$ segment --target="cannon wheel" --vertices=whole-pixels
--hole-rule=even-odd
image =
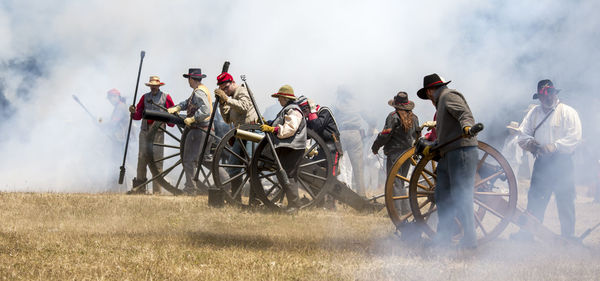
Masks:
[[[248,205],[256,203],[251,197],[251,189],[249,185],[251,158],[259,144],[251,141],[245,141],[235,136],[235,128],[225,134],[217,146],[215,152],[212,167],[213,180],[216,187],[224,191],[224,198],[228,203],[238,205]],[[239,129],[256,133],[263,134],[259,129],[261,125],[255,124],[244,124],[239,127]],[[233,148],[236,144],[240,146],[242,151],[241,153],[236,153]],[[229,162],[233,156],[241,163],[236,165]],[[231,174],[226,171],[231,169],[240,169],[237,171],[232,171]]]
[[[315,132],[309,129],[307,132],[307,145],[297,175],[295,179],[299,186],[299,207],[302,208],[308,207],[322,200],[331,187],[333,163],[333,158],[331,152],[322,138]],[[255,155],[252,159],[251,166],[251,175],[250,180],[252,189],[256,195],[267,207],[278,210],[283,206],[285,196],[282,187],[279,183],[276,174],[277,164],[276,164],[271,150],[266,139],[259,143],[256,149]]]
[[[488,242],[496,237],[506,228],[515,212],[517,200],[517,183],[513,172],[509,164],[500,152],[484,142],[479,141],[478,145],[479,159],[475,178],[474,195],[474,208],[476,232],[479,244]],[[416,166],[410,178],[409,191],[409,198],[412,212],[415,220],[427,236],[432,237],[435,233],[434,229],[437,223],[437,209],[435,205],[434,193],[436,181],[436,167],[432,163],[432,156],[430,155],[421,159]],[[461,233],[456,233],[455,239],[460,238]]]
[[[181,156],[183,155],[184,147],[184,141],[188,131],[178,126],[177,127],[180,136],[167,130],[164,125],[162,127],[163,122],[154,122],[150,128],[147,136],[149,140],[154,140],[155,135],[159,132],[164,132],[165,136],[165,143],[161,144],[155,143],[147,148],[150,159],[149,168],[153,176],[152,181],[156,181],[158,183],[165,189],[174,195],[182,195],[181,187],[183,186],[183,178],[184,174]],[[205,163],[202,167],[199,177],[199,183],[207,187],[211,186],[213,184],[208,180],[211,176],[211,172]],[[163,171],[160,172],[157,164],[175,157],[180,158],[174,163],[167,167],[163,166]],[[154,155],[152,151],[154,147],[160,147],[164,149],[164,156],[160,159],[154,159]],[[176,169],[179,173],[175,181],[168,179],[167,176]],[[206,151],[206,155],[213,154],[215,144],[213,140],[211,143],[210,152]],[[173,140],[175,144],[167,144],[167,137],[169,137]]]
[[[388,174],[385,186],[385,204],[390,218],[398,230],[414,221],[414,217],[411,211],[405,214],[401,214],[400,210],[397,210],[396,203],[404,203],[409,204],[409,199],[408,192],[405,194],[395,194],[394,183],[397,180],[401,180],[400,181],[408,191],[408,184],[410,181],[410,174],[403,176],[401,173],[401,167],[408,162],[410,166],[409,173],[413,170],[417,164],[417,160],[414,154],[416,148],[411,147],[402,154],[396,161]]]

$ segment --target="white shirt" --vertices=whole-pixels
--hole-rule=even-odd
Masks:
[[[284,117],[284,123],[277,126],[279,127],[278,131],[277,136],[282,139],[290,137],[294,135],[298,129],[300,125],[303,118],[304,118],[302,114],[297,110],[289,110],[287,114]]]
[[[550,115],[535,132],[535,137],[533,134],[535,129],[545,117],[547,113],[544,112],[541,105],[534,106],[527,114],[521,123],[520,128],[519,143],[522,147],[531,139],[535,139],[540,145],[555,144],[557,148],[557,152],[568,154],[573,153],[576,147],[581,142],[582,132],[581,123],[577,112],[571,107],[565,104],[559,103]]]

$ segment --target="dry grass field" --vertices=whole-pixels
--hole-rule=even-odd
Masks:
[[[471,252],[429,249],[420,243],[404,243],[395,235],[393,226],[384,213],[360,214],[349,208],[340,208],[336,211],[304,210],[295,215],[277,214],[227,207],[220,209],[208,208],[206,197],[184,197],[140,195],[0,193],[0,279],[5,280],[598,280],[600,276],[600,231],[594,232],[585,241],[585,246],[548,245],[539,241],[533,244],[515,243],[505,238],[515,229],[507,229],[500,238]],[[600,205],[578,198],[578,234],[600,219]],[[559,229],[552,201],[547,222],[552,229]]]

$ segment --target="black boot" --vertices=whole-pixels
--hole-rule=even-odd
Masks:
[[[134,178],[132,182],[132,189],[127,192],[127,194],[145,194],[146,192],[146,185],[141,185],[147,181],[147,179],[142,179],[138,180],[137,178]]]

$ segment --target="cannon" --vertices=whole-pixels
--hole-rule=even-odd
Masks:
[[[491,241],[503,232],[510,223],[530,232],[543,241],[550,243],[575,243],[571,240],[568,240],[546,228],[542,223],[526,211],[517,206],[518,197],[517,182],[513,171],[508,162],[499,151],[483,141],[478,141],[479,160],[477,164],[474,188],[474,206],[475,226],[479,245]],[[389,217],[399,233],[407,233],[419,236],[424,235],[431,238],[436,234],[435,228],[437,224],[437,211],[434,194],[436,185],[436,172],[437,162],[432,154],[426,156],[422,156],[415,153],[415,146],[404,152],[393,165],[386,180],[385,189],[385,204]],[[394,182],[399,181],[409,188],[407,194],[399,194],[394,187]],[[408,202],[411,211],[403,213],[397,208],[399,202]],[[584,232],[577,240],[581,241],[592,231],[600,225],[600,223]],[[410,171],[408,175],[401,175],[401,166],[410,164]],[[454,239],[459,240],[462,234],[460,224],[457,219],[457,229]]]
[[[181,195],[182,179],[184,174],[181,157],[184,150],[184,141],[188,131],[185,127],[182,117],[164,112],[149,110],[145,110],[142,118],[155,121],[149,129],[147,136],[148,140],[153,140],[158,132],[163,132],[167,136],[164,143],[155,143],[151,146],[146,147],[148,153],[151,157],[149,168],[152,174],[152,178],[141,184],[133,188],[135,189],[150,182],[157,182],[166,190],[174,195]],[[198,182],[201,187],[207,188],[213,185],[212,178],[212,173],[210,166],[212,154],[210,152],[205,158],[204,164],[200,167],[202,176]],[[214,152],[215,147],[220,138],[211,131],[210,138],[210,151]],[[154,159],[154,154],[151,152],[156,148],[164,149],[164,157],[158,159]],[[175,124],[175,130],[166,128],[165,123]],[[164,169],[159,169],[161,163]]]

